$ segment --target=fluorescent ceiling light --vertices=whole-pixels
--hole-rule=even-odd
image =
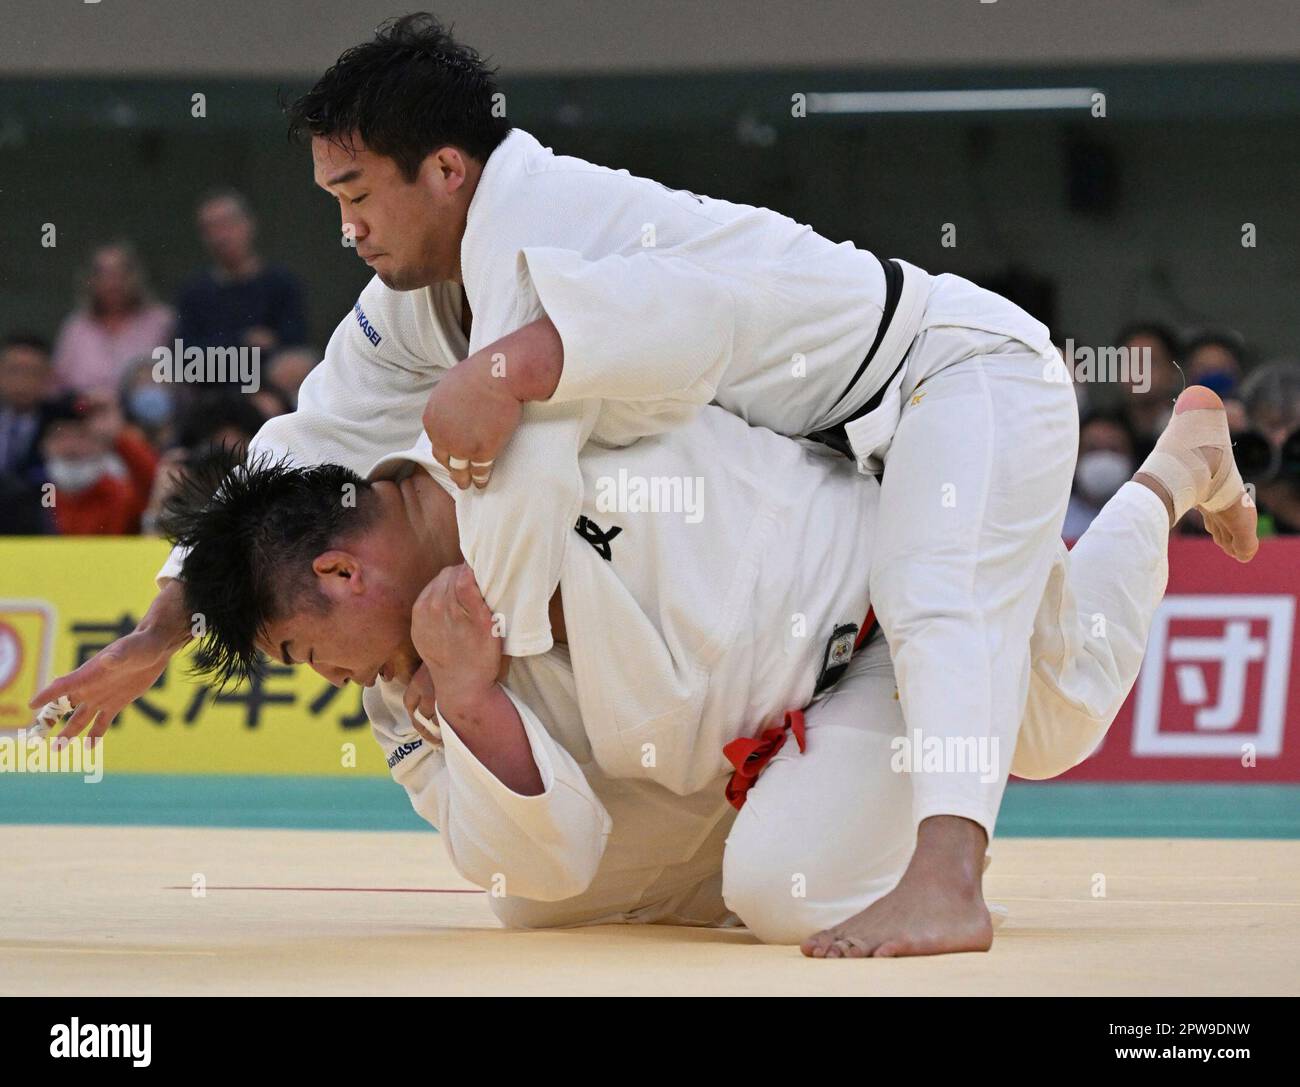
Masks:
[[[810,93],[808,97],[808,113],[834,114],[1028,110],[1086,109],[1091,107],[1096,88],[1073,87],[1066,88],[984,89],[929,91]]]

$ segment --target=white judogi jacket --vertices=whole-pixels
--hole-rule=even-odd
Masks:
[[[323,361],[302,386],[298,411],[267,422],[252,447],[314,463],[333,461],[362,472],[385,451],[409,447],[420,431],[423,404],[441,370],[546,312],[563,336],[564,373],[551,401],[525,407],[523,424],[501,457],[487,491],[456,493],[462,548],[493,611],[507,617],[506,652],[515,657],[544,652],[552,645],[546,606],[576,539],[571,529],[584,499],[575,455],[587,439],[615,446],[680,423],[710,400],[751,422],[794,437],[843,421],[892,375],[919,328],[945,324],[982,328],[1046,346],[1047,330],[1010,303],[955,276],[934,277],[906,264],[902,299],[872,364],[845,396],[876,334],[885,300],[885,276],[876,257],[847,243],[835,244],[779,213],[667,189],[657,182],[555,154],[517,129],[489,157],[471,203],[461,253],[464,288],[474,313],[470,342],[459,331],[460,288],[446,284],[412,292],[393,292],[374,279],[332,336]],[[877,468],[899,418],[899,373],[878,410],[849,426],[863,469]],[[160,576],[176,576],[180,557],[174,554]],[[908,359],[914,381],[926,360]]]
[[[585,530],[566,551],[560,582],[569,645],[512,662],[506,686],[527,730],[546,791],[538,797],[517,796],[485,770],[440,717],[443,749],[424,743],[402,709],[402,686],[383,682],[366,694],[366,706],[394,774],[421,815],[443,833],[452,859],[465,877],[486,888],[504,874],[508,895],[549,902],[583,893],[600,867],[612,832],[618,839],[613,864],[633,867],[650,883],[688,866],[727,809],[721,783],[730,769],[721,751],[728,740],[756,734],[811,701],[828,642],[837,627],[862,623],[866,615],[871,533],[879,491],[875,481],[858,476],[848,461],[746,424],[718,408],[707,408],[686,426],[615,451],[590,445],[581,457]],[[639,508],[633,480],[690,480],[697,500],[683,510]],[[452,491],[426,444],[380,462],[372,475],[390,477],[421,463]]]

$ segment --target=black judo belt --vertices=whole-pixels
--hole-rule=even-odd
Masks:
[[[848,384],[839,402],[846,398],[871,364],[878,349],[895,314],[902,293],[904,274],[897,260],[881,260],[886,282],[886,295],[876,335],[864,359]],[[809,438],[827,445],[850,459],[856,459],[846,432],[846,425],[868,414],[880,405],[888,388],[903,366],[901,357],[894,370],[874,394],[848,417],[833,427],[810,434]]]

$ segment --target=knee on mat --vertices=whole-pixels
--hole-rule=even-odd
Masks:
[[[723,862],[723,902],[764,944],[796,944],[820,930],[845,920],[869,904],[864,892],[874,886],[878,888],[875,897],[887,890],[891,878],[882,869],[890,866],[873,866],[862,858],[852,858],[853,872],[846,870],[845,862],[850,860],[827,847],[826,843],[793,835],[764,835],[760,820],[745,820],[743,813],[729,836]],[[880,879],[871,879],[872,872],[858,869],[881,867]]]
[[[768,944],[797,944],[823,927],[816,920],[817,913],[806,898],[800,898],[795,880],[765,868],[743,871],[737,866],[724,864],[723,898],[727,906],[758,939]]]

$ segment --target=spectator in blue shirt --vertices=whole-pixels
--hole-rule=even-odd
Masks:
[[[244,197],[231,189],[206,195],[197,207],[197,223],[204,244],[213,262],[184,286],[179,297],[177,334],[186,347],[256,347],[268,355],[279,347],[303,344],[307,338],[301,284],[287,269],[265,262],[255,249],[256,223]]]

